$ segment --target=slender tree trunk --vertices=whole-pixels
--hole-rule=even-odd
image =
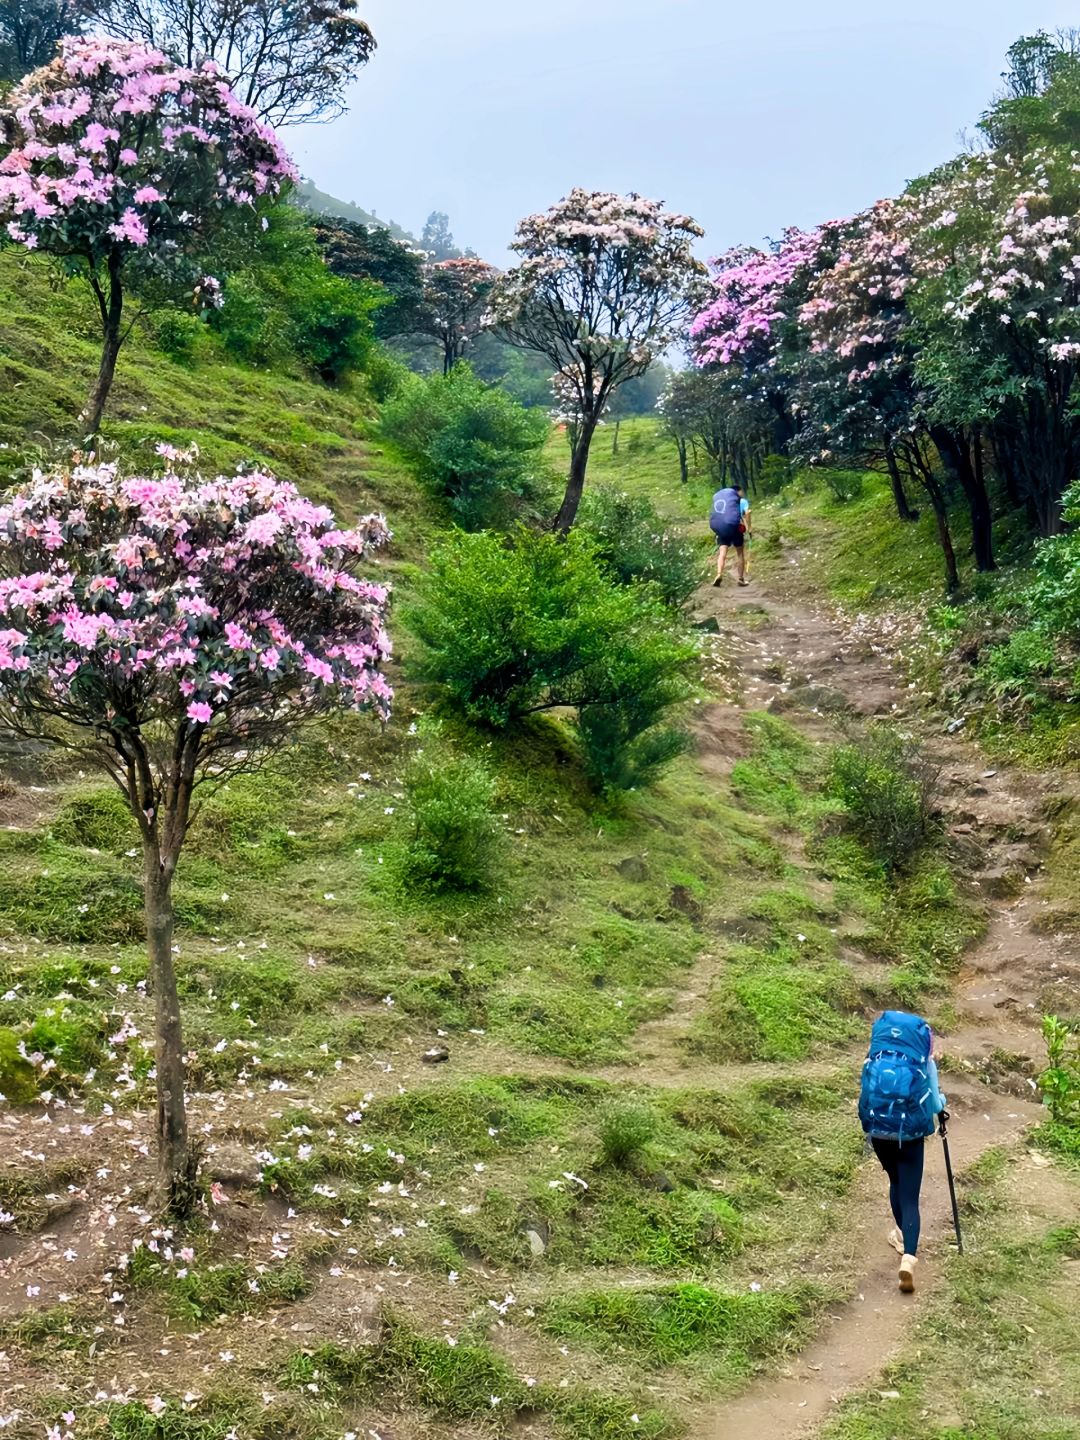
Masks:
[[[912,509],[907,498],[902,476],[891,444],[886,446],[885,456],[898,516],[901,521],[912,522],[918,520],[918,512]]]
[[[945,427],[936,426],[931,429],[931,437],[945,467],[963,491],[968,504],[972,529],[972,546],[977,570],[985,572],[996,569],[993,554],[991,504],[983,482],[981,458],[977,467],[973,462],[970,444],[965,434],[958,435]],[[978,448],[977,435],[974,442]]]
[[[572,454],[567,486],[561,506],[555,520],[555,529],[562,535],[568,534],[574,523],[580,504],[584,488],[591,443],[598,423],[598,416],[591,416],[581,421]]]
[[[686,441],[679,437],[676,441],[679,455],[680,471],[680,480],[682,484],[687,484],[689,479],[689,472]]]
[[[114,381],[116,365],[122,341],[120,330],[120,307],[118,307],[115,326],[110,322],[104,336],[99,371],[88,401],[87,412],[87,434],[98,435],[109,395]]]
[[[616,419],[613,437],[612,456],[617,455],[619,450],[619,436],[621,420]]]
[[[189,1144],[185,1103],[182,1031],[172,947],[174,922],[171,871],[163,865],[155,847],[148,847],[145,858],[145,908],[151,979],[156,1015],[156,1048],[157,1130],[159,1177],[165,1207],[178,1218],[189,1214],[197,1197],[196,1178],[198,1155]]]

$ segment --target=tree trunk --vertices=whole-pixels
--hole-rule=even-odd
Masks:
[[[577,439],[573,449],[567,485],[563,500],[555,520],[555,529],[564,536],[570,532],[577,514],[583,493],[591,443],[598,423],[598,415],[581,420]]]
[[[189,1144],[185,1104],[182,1030],[172,948],[173,926],[172,878],[153,848],[148,848],[145,858],[145,910],[152,988],[155,1002],[156,1046],[157,1131],[159,1179],[166,1210],[180,1218],[190,1213],[197,1198],[196,1179],[198,1156]]]
[[[965,433],[958,435],[945,427],[933,426],[930,433],[944,466],[963,491],[968,504],[972,529],[972,546],[977,569],[984,572],[996,569],[993,555],[991,506],[982,475],[981,455],[977,464],[973,463],[970,443]],[[979,442],[976,435],[974,442],[977,449]]]
[[[619,436],[621,420],[616,419],[613,437],[612,455],[615,456],[618,454],[619,446]]]
[[[902,476],[892,446],[888,445],[885,452],[886,462],[890,478],[894,500],[899,520],[906,522],[913,522],[918,520],[918,512],[912,509],[907,498]]]
[[[114,381],[116,365],[121,345],[119,313],[115,327],[110,324],[104,336],[99,372],[89,398],[87,409],[88,418],[87,433],[91,435],[98,435],[107,401]]]
[[[689,479],[689,473],[687,453],[687,445],[684,439],[680,438],[676,440],[679,455],[680,471],[680,480],[682,484],[687,484]]]

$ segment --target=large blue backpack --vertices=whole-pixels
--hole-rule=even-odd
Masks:
[[[733,487],[726,487],[714,493],[710,515],[710,525],[715,533],[738,526],[740,522],[740,505],[737,490]]]
[[[921,1017],[901,1011],[886,1011],[873,1025],[867,1059],[863,1066],[859,1116],[864,1130],[869,1136],[901,1142],[931,1135],[934,1130],[936,1092],[930,1078],[929,1064],[932,1042],[930,1027]]]

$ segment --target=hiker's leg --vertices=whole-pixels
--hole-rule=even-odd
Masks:
[[[903,1233],[905,1253],[913,1256],[917,1255],[921,1224],[919,1201],[923,1175],[925,1142],[921,1139],[904,1143],[899,1147],[898,1180],[899,1196],[902,1218],[897,1218]]]
[[[873,1137],[871,1141],[872,1147],[889,1179],[889,1195],[890,1207],[897,1226],[903,1229],[903,1213],[899,1180],[899,1147],[895,1141]]]
[[[746,554],[745,543],[737,547],[738,575],[740,583],[746,584]]]
[[[717,551],[717,578],[721,578],[723,574],[728,550],[727,544],[719,544]]]

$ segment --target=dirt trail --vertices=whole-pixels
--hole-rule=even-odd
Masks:
[[[930,731],[884,645],[804,601],[782,575],[740,590],[731,578],[722,589],[701,592],[700,614],[716,617],[722,644],[734,653],[743,684],[743,709],[771,709],[814,738],[835,737],[839,717],[887,717],[910,724],[941,769],[941,804],[947,829],[988,915],[985,937],[969,952],[954,995],[960,1022],[943,1041],[943,1049],[967,1074],[947,1070],[942,1080],[954,1119],[951,1136],[954,1167],[962,1172],[989,1147],[1014,1142],[1041,1114],[1023,1072],[1035,1068],[1042,1047],[1037,1027],[1043,998],[1054,985],[1080,985],[1080,955],[1074,946],[1037,928],[1046,903],[1039,891],[1040,845],[1046,832],[1045,803],[1061,790],[1060,779],[993,768],[963,739]],[[699,1417],[693,1440],[794,1440],[814,1434],[843,1396],[873,1381],[903,1342],[919,1309],[919,1297],[899,1294],[895,1255],[885,1241],[888,1220],[882,1178],[875,1162],[868,1162],[853,1200],[851,1225],[835,1241],[834,1268],[858,1276],[855,1299],[836,1308],[814,1341],[779,1374],[753,1384],[742,1396]],[[933,1285],[938,1260],[952,1239],[952,1225],[940,1143],[928,1148],[919,1292]],[[735,728],[730,708],[718,706],[702,718],[701,750],[705,772],[723,769]],[[1001,1058],[1012,1057],[1003,1082]]]

